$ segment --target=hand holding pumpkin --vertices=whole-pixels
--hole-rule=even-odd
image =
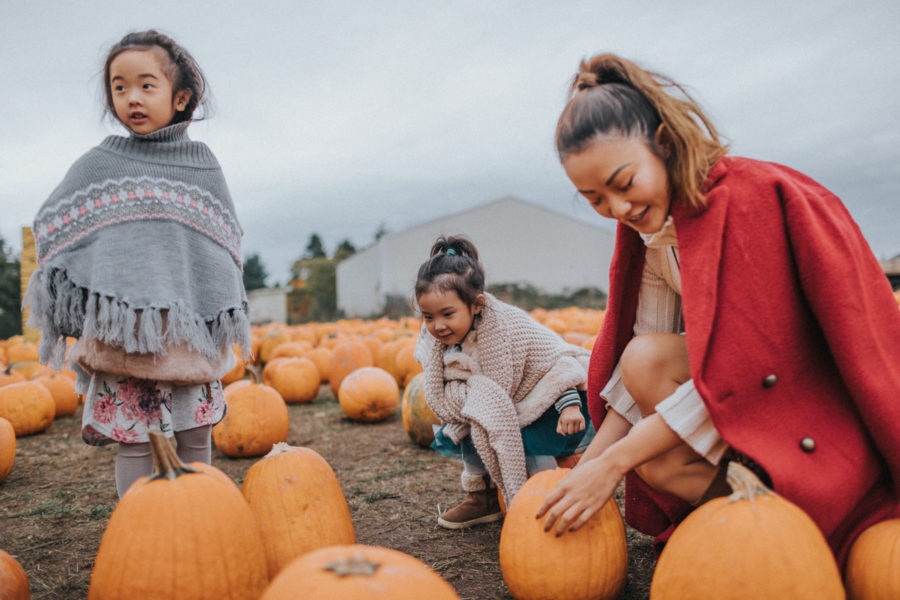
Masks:
[[[539,519],[546,515],[544,530],[548,531],[556,524],[556,535],[560,536],[567,531],[576,531],[604,506],[612,496],[619,482],[626,473],[615,468],[613,462],[599,457],[594,459],[581,462],[552,490],[539,508],[535,518]]]

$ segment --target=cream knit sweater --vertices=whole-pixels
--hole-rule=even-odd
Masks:
[[[488,472],[510,502],[527,478],[524,450],[520,430],[540,417],[566,389],[585,385],[590,352],[567,343],[557,334],[536,321],[521,309],[504,303],[486,293],[486,304],[476,329],[471,330],[457,352],[431,336],[423,325],[415,353],[416,359],[424,366],[426,402],[446,425],[445,432],[455,443],[469,434]]]

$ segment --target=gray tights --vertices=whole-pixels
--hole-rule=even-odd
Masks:
[[[141,477],[151,474],[153,470],[153,465],[150,450],[149,443],[135,443],[131,444],[119,443],[117,453],[115,471],[117,492],[120,498],[132,483]],[[212,426],[206,425],[174,433],[177,444],[176,453],[183,463],[198,462],[210,464],[211,458],[211,442],[210,435]]]

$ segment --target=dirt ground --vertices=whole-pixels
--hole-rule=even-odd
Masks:
[[[462,496],[459,486],[460,462],[443,457],[412,442],[404,431],[399,412],[380,424],[364,424],[347,421],[327,386],[323,386],[317,400],[309,405],[290,405],[291,426],[288,444],[309,447],[321,454],[335,470],[348,502],[359,543],[392,547],[421,559],[449,581],[463,599],[482,600],[511,598],[501,576],[497,551],[502,524],[493,523],[462,531],[446,531],[435,524],[438,512],[457,503]],[[115,446],[89,447],[80,440],[80,409],[75,416],[56,420],[46,432],[18,439],[14,470],[0,486],[0,547],[16,557],[29,575],[34,600],[83,599],[86,595],[92,564],[105,526],[117,500],[114,479]],[[623,599],[647,598],[654,561],[649,538],[629,529],[629,575]],[[213,464],[230,475],[239,484],[255,459],[230,459],[213,449]]]

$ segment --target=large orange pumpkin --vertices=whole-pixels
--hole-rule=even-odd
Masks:
[[[410,438],[416,443],[426,448],[430,446],[434,439],[433,425],[440,425],[441,421],[430,408],[425,399],[424,380],[424,373],[419,373],[413,377],[404,390],[401,405],[401,413],[404,427]]]
[[[117,504],[102,537],[92,571],[87,600],[133,600],[137,598],[167,598],[175,600],[257,599],[267,585],[265,557],[261,539],[251,511],[236,485],[223,478],[184,465],[161,433],[151,431],[150,440],[156,473],[135,482]]]
[[[7,419],[0,417],[0,482],[4,481],[11,471],[14,465],[16,448],[16,438],[14,429],[12,425]]]
[[[5,418],[11,422],[17,436],[28,435],[46,430],[52,423],[55,416],[55,403],[51,394],[44,386],[39,383],[31,381],[25,381],[0,387],[0,417]]]
[[[681,599],[686,598],[728,600],[767,598],[816,599],[844,599],[844,590],[835,560],[820,530],[810,517],[797,506],[766,488],[750,470],[736,462],[729,462],[727,472],[728,481],[734,491],[730,496],[712,499],[695,510],[676,528],[661,554],[652,579],[650,594],[651,600]]]
[[[460,600],[453,587],[419,559],[394,549],[363,545],[329,546],[306,554],[289,563],[271,583],[260,600],[317,600],[321,599],[366,600],[388,599],[393,600]]]
[[[69,377],[61,373],[51,372],[51,373],[40,376],[33,380],[41,384],[50,392],[55,404],[55,418],[70,416],[75,413],[79,405],[79,397],[75,390],[75,385],[73,380]]]
[[[317,368],[313,362],[306,358],[286,357],[277,357],[270,360],[266,365],[263,371],[263,383],[275,389],[282,397],[286,403],[310,403],[318,396],[320,385],[320,375]]]
[[[624,522],[613,498],[580,529],[557,537],[554,530],[544,531],[544,520],[535,518],[538,509],[560,480],[569,473],[571,469],[553,469],[539,472],[527,480],[508,506],[500,538],[499,557],[502,574],[512,596],[520,600],[605,600],[619,597],[624,588],[627,569],[627,547]]]
[[[267,559],[269,578],[273,578],[285,565],[298,556],[325,546],[354,544],[356,539],[349,508],[337,478],[328,463],[312,449],[279,443],[275,445],[270,453],[250,467],[243,481],[241,489],[255,515],[260,528]]]
[[[363,367],[373,366],[374,362],[371,353],[366,345],[358,341],[349,341],[337,345],[333,348],[329,379],[329,383],[333,394],[337,398],[342,380],[351,373]]]
[[[249,369],[252,375],[252,379],[235,382],[225,388],[225,396],[228,406],[225,418],[213,427],[212,437],[217,448],[228,457],[250,457],[263,455],[270,451],[275,443],[286,441],[289,430],[289,414],[286,404],[277,391],[270,387],[258,383],[256,369]]]
[[[397,373],[396,364],[396,355],[399,348],[397,339],[383,343],[377,354],[374,358],[376,366],[383,369],[392,375],[400,386],[403,382],[403,377]]]
[[[878,523],[866,529],[853,543],[849,552],[845,575],[846,588],[849,600],[900,598],[900,519],[895,518]]]
[[[382,369],[371,366],[357,369],[346,377],[340,387],[338,398],[342,410],[347,417],[354,421],[373,422],[385,420],[395,412],[399,402],[399,388],[391,375]]]
[[[19,562],[12,556],[3,550],[0,550],[0,597],[4,600],[30,600],[31,596],[30,591],[30,584],[26,573]]]

